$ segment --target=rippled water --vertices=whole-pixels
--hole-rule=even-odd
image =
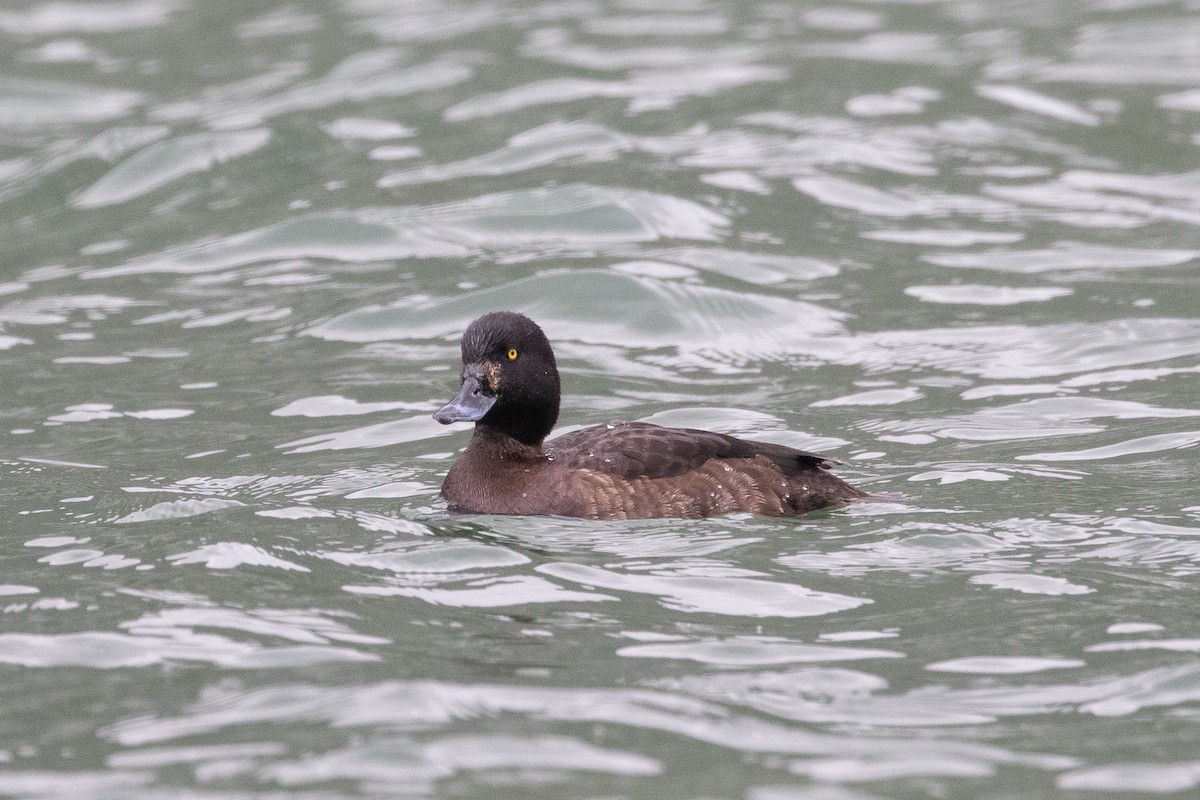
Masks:
[[[255,4],[117,0],[11,3],[0,9],[0,285],[2,582],[0,796],[18,798],[482,797],[735,798],[739,800],[1191,796],[1200,790],[1200,633],[1196,621],[1200,336],[1200,23],[1195,2],[966,3],[496,2],[353,0]],[[825,451],[844,460],[840,475],[897,499],[789,521],[754,517],[624,523],[450,516],[436,498],[442,475],[469,435],[429,417],[456,390],[457,336],[472,317],[497,307],[523,310],[542,322],[561,354],[566,429],[618,418],[700,427]]]

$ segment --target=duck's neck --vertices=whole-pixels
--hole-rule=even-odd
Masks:
[[[541,441],[531,444],[524,443],[496,426],[480,422],[476,424],[474,433],[468,447],[468,452],[473,451],[479,454],[486,454],[488,458],[503,460],[545,460],[545,455]]]
[[[540,442],[535,445],[525,444],[494,426],[477,423],[475,431],[464,453],[452,465],[443,484],[442,494],[454,510],[482,513],[544,513],[536,488],[541,475],[549,463]]]

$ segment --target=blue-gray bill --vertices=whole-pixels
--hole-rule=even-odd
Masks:
[[[465,375],[460,390],[454,399],[435,413],[434,419],[443,424],[468,421],[474,422],[483,418],[495,403],[497,398],[494,394],[490,395],[484,393],[478,377],[471,375]]]

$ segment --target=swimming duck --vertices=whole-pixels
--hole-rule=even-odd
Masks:
[[[492,312],[470,323],[462,338],[461,387],[456,397],[433,415],[439,423],[475,422],[474,433],[465,451],[450,468],[441,490],[452,510],[477,513],[563,516],[596,519],[698,518],[740,511],[787,517],[849,502],[866,494],[827,471],[832,459],[778,444],[750,441],[719,433],[624,421],[580,430],[546,441],[560,414],[560,380],[553,351],[542,329],[528,317],[514,312]]]

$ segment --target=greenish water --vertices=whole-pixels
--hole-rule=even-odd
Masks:
[[[1200,632],[1197,623],[1200,318],[1200,24],[1189,2],[971,3],[491,2],[13,2],[0,9],[0,353],[5,377],[1,391],[0,796],[16,798],[726,798],[748,800],[1194,796],[1200,786]],[[436,497],[442,476],[469,434],[429,418],[456,389],[459,332],[474,316],[500,307],[526,311],[544,325],[560,353],[566,428],[623,418],[707,428],[829,452],[850,481],[904,498],[790,521],[751,517],[627,523],[450,516]]]

